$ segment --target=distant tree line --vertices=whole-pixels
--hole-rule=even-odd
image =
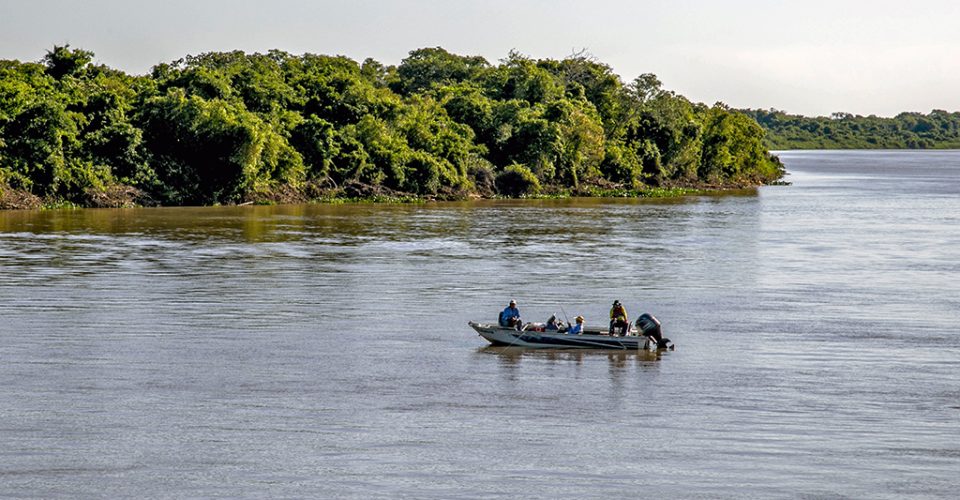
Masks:
[[[208,53],[154,66],[150,74],[137,76],[93,63],[93,52],[58,45],[39,62],[0,61],[0,189],[42,199],[96,206],[142,203],[193,205],[392,195],[446,199],[474,196],[525,196],[543,193],[587,193],[591,187],[641,189],[645,186],[757,185],[782,177],[784,168],[764,147],[762,128],[750,117],[721,105],[709,107],[662,89],[655,75],[646,74],[626,84],[608,66],[581,54],[561,60],[534,60],[513,52],[496,65],[480,57],[455,55],[439,47],[414,50],[396,67],[368,59],[360,63],[345,57],[271,51],[265,54]]]
[[[920,113],[902,113],[890,118],[854,115],[847,113],[835,113],[828,117],[809,117],[788,114],[777,110],[748,110],[741,111],[754,119],[766,130],[765,144],[768,148],[777,150],[792,149],[933,149],[960,148],[960,112],[949,113],[942,110],[934,110],[925,115]]]

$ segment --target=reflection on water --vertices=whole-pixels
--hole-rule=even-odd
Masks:
[[[405,205],[330,205],[0,212],[0,497],[532,497],[623,497],[625,492],[653,497],[953,497],[958,486],[960,299],[955,292],[960,270],[960,153],[810,153],[784,154],[793,186],[673,200],[609,200],[491,201]],[[517,299],[525,321],[544,321],[553,313],[585,316],[590,325],[604,325],[612,300],[621,299],[633,319],[645,311],[657,315],[678,351],[562,351],[488,347],[466,321],[492,321],[510,298]]]
[[[524,358],[539,359],[554,362],[570,362],[580,364],[585,360],[589,361],[604,358],[610,363],[611,367],[624,368],[629,361],[644,364],[659,362],[668,351],[660,350],[633,349],[629,350],[593,349],[539,349],[510,346],[491,346],[478,349],[477,353],[498,355],[505,364],[515,365],[521,362]]]

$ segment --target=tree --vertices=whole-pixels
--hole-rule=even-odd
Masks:
[[[48,74],[55,79],[59,80],[66,76],[79,76],[90,63],[94,57],[94,53],[86,50],[78,49],[71,50],[69,44],[62,46],[54,46],[53,50],[47,52],[43,60],[46,66]]]
[[[460,56],[453,54],[439,47],[412,50],[408,57],[403,60],[397,69],[397,79],[393,87],[396,92],[403,95],[408,95],[428,89],[435,85],[447,85],[475,79],[489,67],[489,63],[483,58],[478,56]]]
[[[266,123],[242,107],[222,100],[207,100],[197,96],[188,96],[181,90],[172,90],[167,95],[150,99],[145,105],[140,117],[144,138],[160,183],[157,194],[160,199],[177,204],[202,204],[239,202],[246,194],[269,188],[274,180],[295,185],[305,177],[302,157]]]
[[[780,178],[784,174],[782,165],[771,156],[763,146],[763,129],[754,121],[742,114],[729,111],[724,107],[716,106],[707,113],[704,133],[702,159],[699,174],[700,179],[710,182],[768,182]]]
[[[594,108],[588,103],[563,99],[555,102],[547,108],[545,115],[549,120],[557,124],[557,153],[556,164],[559,178],[570,185],[577,186],[582,179],[599,176],[600,172],[598,168],[605,156],[604,145],[605,139],[601,121]]]

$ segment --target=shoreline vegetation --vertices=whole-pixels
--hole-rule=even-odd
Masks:
[[[454,55],[439,47],[413,50],[398,66],[385,66],[371,58],[359,63],[346,57],[309,54],[213,52],[156,65],[148,75],[132,75],[94,63],[93,52],[57,45],[38,62],[0,61],[0,208],[104,207],[262,204],[361,201],[400,202],[486,198],[558,198],[580,196],[663,197],[781,183],[785,168],[764,143],[764,131],[754,119],[719,103],[709,107],[663,89],[655,75],[643,74],[626,84],[608,66],[581,52],[560,60],[532,59],[515,52],[493,65],[482,57]]]
[[[913,113],[901,113],[892,118],[855,115],[848,113],[834,113],[829,117],[810,117],[789,114],[775,109],[765,110],[744,109],[739,111],[756,120],[766,131],[764,145],[771,150],[804,149],[960,149],[960,112],[949,112],[942,110],[932,110],[929,114]]]

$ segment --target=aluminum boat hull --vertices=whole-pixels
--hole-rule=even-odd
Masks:
[[[482,337],[494,345],[531,348],[591,349],[616,349],[620,350],[656,348],[656,342],[647,337],[638,335],[616,336],[607,335],[599,330],[587,329],[584,334],[570,335],[554,331],[519,331],[513,328],[504,327],[494,324],[488,324],[469,322],[468,324]]]

